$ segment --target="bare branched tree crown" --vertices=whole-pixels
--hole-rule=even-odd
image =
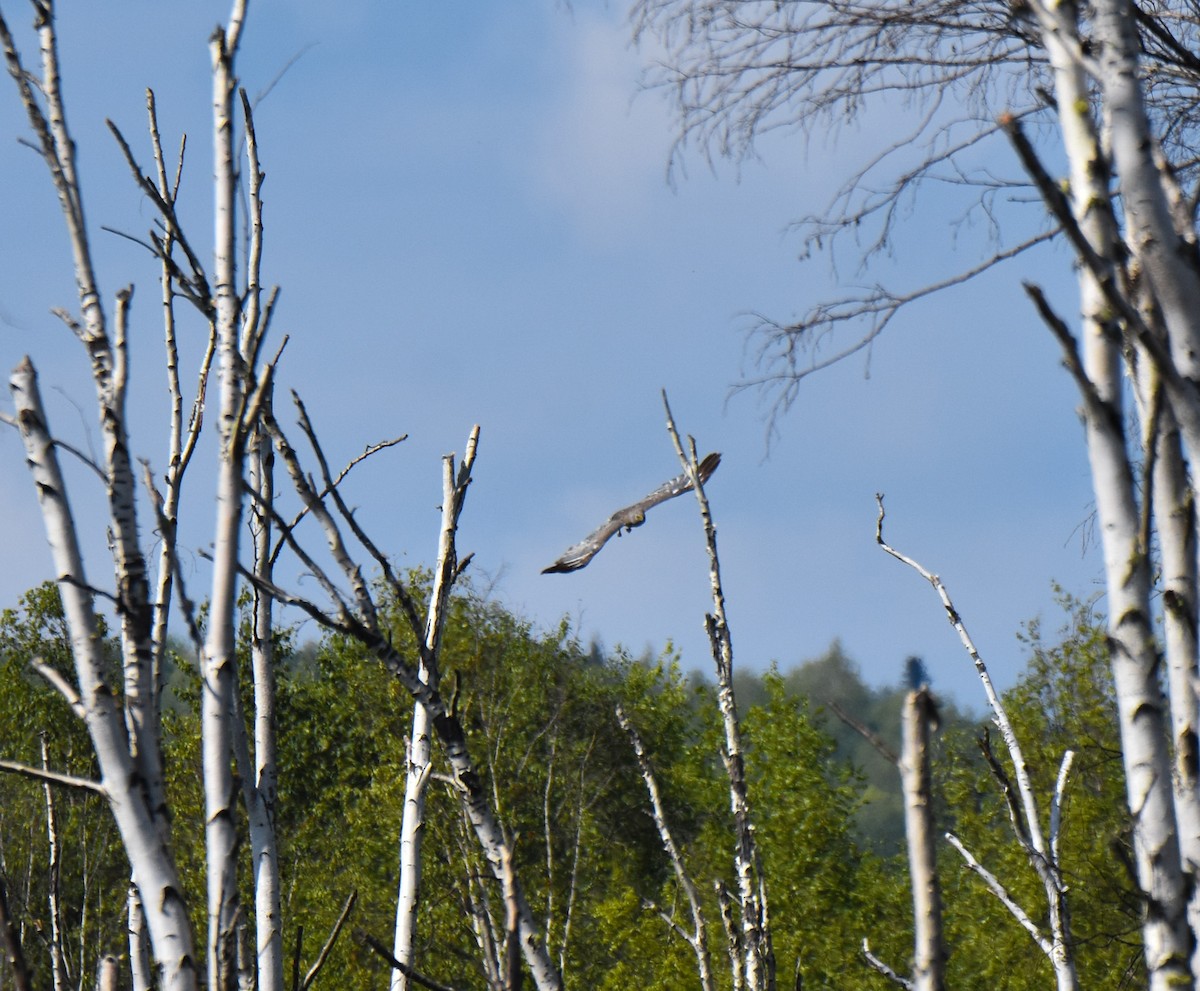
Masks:
[[[868,347],[907,305],[962,283],[1056,236],[1037,194],[996,123],[1007,112],[1034,135],[1056,132],[1059,113],[1041,29],[1026,2],[1001,0],[867,0],[863,2],[743,2],[739,0],[637,0],[633,14],[635,37],[655,44],[658,60],[647,72],[647,85],[668,95],[678,122],[673,165],[692,153],[739,162],[757,154],[760,140],[779,131],[797,134],[796,154],[834,142],[845,129],[863,124],[881,139],[837,187],[830,202],[783,221],[792,223],[801,241],[800,257],[822,255],[853,281],[826,299],[797,301],[797,317],[757,313],[750,336],[757,369],[744,384],[766,389],[776,414],[789,407],[804,376]],[[1184,4],[1137,14],[1147,69],[1144,85],[1164,147],[1186,189],[1194,184],[1196,149],[1197,18]],[[984,233],[977,245],[966,245],[956,264],[919,284],[887,286],[870,277],[870,263],[896,253],[927,253],[903,234],[919,200],[956,229],[969,222]],[[1094,46],[1089,11],[1081,10],[1078,57],[1089,60]],[[949,189],[953,198],[934,198]]]

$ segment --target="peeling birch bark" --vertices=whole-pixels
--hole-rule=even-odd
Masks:
[[[252,589],[252,627],[251,658],[254,705],[254,751],[252,767],[243,772],[243,790],[246,800],[255,904],[255,935],[254,974],[257,991],[284,991],[283,940],[279,854],[275,825],[277,782],[273,596],[257,584]],[[273,504],[273,451],[266,433],[255,433],[250,450],[250,484],[259,497],[258,506]],[[251,513],[255,572],[270,582],[273,577],[271,549],[271,517],[255,508]]]
[[[1109,596],[1109,645],[1116,687],[1129,808],[1133,816],[1137,878],[1147,905],[1143,934],[1151,989],[1193,985],[1193,935],[1188,926],[1189,900],[1177,825],[1171,758],[1166,746],[1168,716],[1159,683],[1160,661],[1152,622],[1150,549],[1139,506],[1124,425],[1122,331],[1096,277],[1116,271],[1119,242],[1109,186],[1110,171],[1092,114],[1090,95],[1081,63],[1074,5],[1033,4],[1053,66],[1063,142],[1071,168],[1070,211],[1095,260],[1107,267],[1099,274],[1091,264],[1079,267],[1082,322],[1082,357],[1066,329],[1049,319],[1082,394],[1088,448]],[[1200,276],[1184,262],[1159,172],[1153,159],[1153,142],[1142,101],[1133,5],[1124,0],[1102,0],[1096,6],[1095,25],[1099,51],[1101,106],[1128,226],[1128,242],[1162,312],[1173,367],[1161,369],[1172,383],[1175,410],[1194,461],[1200,449],[1195,412],[1195,383],[1200,380]],[[1175,540],[1167,520],[1167,540]]]
[[[238,906],[236,788],[234,779],[232,723],[236,685],[236,603],[246,440],[242,417],[246,398],[246,366],[241,346],[241,310],[236,282],[236,166],[234,144],[234,62],[246,4],[236,3],[227,28],[217,28],[210,42],[213,79],[214,174],[214,294],[219,384],[219,454],[208,623],[202,662],[203,689],[201,710],[207,877],[207,973],[210,991],[228,991],[236,982],[235,925]]]
[[[301,424],[323,469],[324,489],[318,492],[276,419],[266,414],[263,419],[307,513],[322,527],[330,553],[352,591],[344,595],[319,563],[302,547],[289,526],[282,527],[281,539],[301,560],[333,603],[325,610],[309,600],[272,587],[277,599],[302,609],[328,629],[336,630],[364,645],[428,712],[431,724],[443,747],[460,806],[493,877],[504,884],[510,855],[509,842],[491,806],[490,798],[466,744],[465,733],[456,711],[446,704],[435,685],[418,677],[419,662],[436,671],[436,654],[429,651],[430,631],[439,629],[421,618],[407,588],[394,573],[389,562],[356,523],[353,514],[340,499],[315,433],[297,396]],[[351,555],[335,512],[381,568],[384,579],[417,637],[419,661],[416,665],[399,652],[382,628],[371,588]],[[550,956],[519,882],[514,879],[511,903],[516,909],[521,951],[538,991],[560,991],[563,982]],[[475,427],[455,478],[453,519],[456,527],[468,487],[479,433]],[[440,557],[441,586],[430,607],[430,614],[444,609],[453,582],[467,562],[447,552]],[[454,539],[452,531],[444,528],[442,541]],[[247,573],[250,581],[262,581]]]

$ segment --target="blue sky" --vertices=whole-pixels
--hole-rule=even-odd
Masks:
[[[639,651],[674,641],[687,668],[709,666],[702,618],[709,605],[701,529],[690,497],[666,505],[577,574],[544,576],[539,571],[611,513],[677,472],[658,397],[667,388],[680,426],[724,458],[708,489],[717,521],[736,657],[743,667],[786,666],[820,654],[837,637],[873,683],[897,682],[906,655],[922,654],[937,686],[969,705],[983,702],[967,660],[929,587],[874,546],[875,491],[887,493],[890,541],[942,575],[999,682],[1011,682],[1024,660],[1014,633],[1035,614],[1057,626],[1051,580],[1082,597],[1095,591],[1101,561],[1079,536],[1091,507],[1074,390],[1018,284],[1022,276],[1043,279],[1065,313],[1074,311],[1068,255],[1052,248],[905,312],[870,352],[807,380],[768,452],[762,401],[729,388],[754,370],[745,350],[746,311],[793,317],[836,285],[824,260],[799,261],[789,221],[821,208],[842,178],[893,124],[882,117],[807,150],[796,136],[776,135],[742,167],[685,159],[686,175],[671,188],[665,177],[674,124],[658,93],[635,94],[647,53],[630,49],[622,6],[530,0],[501,5],[345,3],[252,2],[240,67],[247,91],[258,94],[301,52],[256,112],[266,178],[267,281],[283,286],[276,331],[291,335],[280,382],[302,393],[334,461],[346,461],[373,440],[407,432],[408,442],[358,470],[348,493],[378,541],[404,563],[428,563],[436,546],[441,454],[460,450],[473,422],[482,424],[482,442],[460,538],[478,585],[545,628],[568,615],[584,635]],[[225,4],[127,2],[117,5],[60,3],[66,85],[92,232],[108,293],[135,282],[135,446],[161,469],[163,403],[155,265],[138,247],[100,231],[101,224],[142,234],[151,220],[102,125],[112,116],[148,163],[143,88],[155,87],[167,146],[189,132],[186,212],[199,245],[209,239],[208,37]],[[82,446],[94,435],[84,352],[47,311],[76,304],[61,222],[42,164],[16,141],[24,127],[11,85],[0,87],[0,149],[6,236],[0,243],[0,356],[10,367],[28,352],[40,369],[55,428]],[[0,507],[9,523],[0,602],[53,574],[17,438],[0,433]],[[918,203],[896,256],[868,275],[899,284],[975,263],[978,232],[950,230],[951,204],[936,193]],[[187,499],[196,520],[183,539],[200,548],[212,515],[205,471],[197,470]],[[79,472],[73,492],[81,518],[94,520],[99,491]],[[91,526],[93,581],[102,582],[103,529]],[[193,595],[202,593],[207,576],[198,555],[190,561]],[[14,3],[4,13],[23,25],[26,11]]]

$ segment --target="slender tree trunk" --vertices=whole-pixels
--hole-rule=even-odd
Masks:
[[[1133,485],[1117,423],[1099,430],[1089,423],[1089,433],[1102,432],[1093,461],[1096,494],[1103,527],[1114,673],[1139,882],[1147,902],[1143,936],[1151,990],[1192,987],[1191,959],[1193,938],[1187,919],[1188,884],[1183,872],[1172,788],[1172,766],[1167,750],[1168,720],[1159,680],[1160,662],[1149,612],[1149,549],[1138,540]],[[1095,18],[1102,70],[1101,81],[1113,155],[1129,229],[1127,238],[1150,284],[1168,332],[1177,370],[1194,385],[1200,378],[1200,278],[1183,256],[1153,157],[1153,143],[1142,100],[1133,4],[1125,0],[1098,0]],[[1089,373],[1115,417],[1120,415],[1120,384],[1114,373],[1089,366]],[[1192,460],[1200,456],[1200,438],[1188,437]]]
[[[1096,394],[1085,406],[1086,429],[1104,554],[1109,607],[1108,638],[1113,666],[1129,807],[1133,816],[1136,865],[1147,909],[1143,928],[1151,991],[1191,985],[1191,938],[1187,923],[1187,902],[1175,816],[1171,763],[1167,750],[1167,713],[1159,681],[1159,653],[1150,616],[1150,558],[1143,537],[1123,428],[1119,358],[1115,347],[1097,334],[1086,342],[1087,374]]]
[[[1139,352],[1137,379],[1141,421],[1145,424],[1143,445],[1150,497],[1158,539],[1162,608],[1162,637],[1167,669],[1172,746],[1174,796],[1181,856],[1186,874],[1194,879],[1200,871],[1200,780],[1197,695],[1197,567],[1196,506],[1177,423],[1154,363],[1144,352]],[[1193,933],[1200,933],[1200,888],[1193,884],[1188,904],[1189,926]],[[1193,980],[1200,976],[1200,944],[1192,957]],[[1147,306],[1146,320],[1153,325],[1154,315]]]
[[[400,867],[393,957],[411,969],[414,965],[414,945],[422,872],[422,845],[425,823],[425,800],[431,765],[432,734],[430,712],[418,698],[414,703],[400,841]],[[417,674],[419,683],[435,691],[439,688],[439,656],[450,596],[458,571],[458,562],[455,535],[473,465],[478,436],[478,427],[471,434],[461,468],[456,478],[454,456],[443,458],[443,497],[438,553]],[[392,969],[391,991],[406,991],[409,984],[407,975],[398,969]]]
[[[274,625],[272,596],[260,585],[253,590],[253,628],[251,659],[254,690],[254,757],[253,780],[246,790],[255,899],[256,951],[249,965],[256,970],[257,991],[283,991],[283,951],[279,860],[275,821],[277,786]],[[250,461],[250,485],[258,494],[254,507],[273,506],[273,452],[269,437],[263,432],[255,434]],[[273,581],[271,550],[271,521],[268,514],[256,508],[253,514],[253,534],[256,575],[264,579],[268,588]]]
[[[414,703],[410,740],[408,748],[405,794],[400,833],[400,874],[398,887],[393,956],[408,967],[414,967],[414,946],[421,875],[421,853],[425,819],[425,800],[431,765],[431,729],[428,711],[420,701]],[[391,991],[407,991],[410,979],[400,969],[392,969]],[[418,677],[427,684],[429,672],[423,663],[419,666]]]
[[[148,941],[145,913],[142,906],[139,892],[136,885],[131,885],[127,894],[128,950],[130,966],[131,991],[151,991],[154,984],[149,942]]]
[[[361,640],[390,671],[420,700],[430,709],[433,726],[443,746],[451,774],[460,792],[460,805],[496,881],[505,882],[505,864],[508,858],[508,841],[490,806],[489,797],[468,750],[462,725],[456,714],[449,711],[438,695],[416,680],[414,674],[389,641],[361,635]],[[561,991],[562,981],[545,947],[539,930],[519,883],[514,881],[513,902],[517,910],[521,948],[534,983],[540,991]]]
[[[670,829],[654,772],[639,733],[619,703],[616,708],[616,719],[629,739],[651,802],[651,813],[665,851],[670,861],[677,880],[687,899],[693,922],[693,934],[682,933],[696,956],[697,972],[702,991],[715,991],[707,933],[707,926],[698,890],[684,864],[682,855]],[[668,916],[668,924],[673,924]]]
[[[120,984],[119,979],[120,969],[118,959],[111,955],[105,955],[99,960],[96,986],[98,991],[119,991]]]
[[[1177,829],[1164,700],[1159,685],[1159,655],[1151,619],[1150,554],[1141,520],[1124,424],[1122,335],[1094,270],[1082,264],[1079,275],[1083,324],[1082,367],[1077,377],[1083,393],[1087,442],[1104,555],[1109,605],[1109,640],[1117,697],[1129,806],[1134,818],[1134,839],[1138,877],[1147,904],[1144,937],[1151,991],[1191,986],[1191,937],[1187,923],[1187,896]],[[1101,40],[1103,106],[1133,242],[1164,313],[1174,352],[1198,355],[1200,284],[1168,247],[1176,238],[1151,155],[1151,144],[1137,77],[1137,44],[1132,22],[1134,7],[1126,0],[1100,0],[1096,7],[1096,31]],[[1072,4],[1056,4],[1051,15],[1038,3],[1044,38],[1054,66],[1061,131],[1071,168],[1071,209],[1080,230],[1112,279],[1117,238],[1106,163],[1092,118],[1084,73],[1068,42],[1079,42]],[[1200,453],[1200,436],[1188,440],[1194,457]]]
[[[48,911],[51,932],[50,945],[52,984],[55,991],[66,991],[68,979],[64,952],[61,895],[61,848],[54,797],[50,783],[43,784],[46,812],[46,826],[49,856],[47,868],[48,880]],[[44,731],[40,741],[42,768],[49,771],[49,749]]]
[[[704,618],[717,676],[717,697],[725,740],[722,756],[727,775],[735,833],[734,865],[737,882],[745,982],[750,991],[776,991],[776,966],[769,919],[767,891],[756,844],[745,776],[743,749],[733,681],[733,651],[731,634],[726,617],[715,528],[701,479],[697,476],[696,450],[685,453],[664,392],[668,431],[684,469],[691,473],[705,534],[709,563],[713,612]]]
[[[164,991],[195,991],[196,975],[192,936],[180,880],[130,755],[126,728],[112,690],[103,677],[105,662],[94,609],[58,462],[46,421],[32,365],[26,357],[14,371],[10,382],[17,416],[57,572],[78,680],[79,698],[100,769],[102,783],[146,910],[147,923]]]
[[[942,928],[942,909],[936,863],[936,836],[933,809],[929,747],[931,726],[935,721],[933,700],[927,688],[907,693],[902,713],[902,747],[899,766],[905,805],[905,824],[914,912],[914,950],[912,983],[914,991],[943,991],[946,954]]]
[[[219,380],[220,452],[216,492],[216,517],[213,542],[213,574],[203,666],[202,727],[206,830],[208,926],[207,953],[209,991],[230,991],[236,983],[235,922],[238,906],[236,792],[232,764],[233,753],[232,724],[236,686],[236,601],[243,492],[245,439],[242,418],[246,391],[244,358],[240,348],[240,309],[236,281],[236,167],[234,147],[234,60],[244,6],[236,9],[228,28],[216,30],[211,41],[213,84],[215,215],[215,297]]]

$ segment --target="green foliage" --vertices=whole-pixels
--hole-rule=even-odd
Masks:
[[[689,911],[657,833],[634,755],[613,714],[620,701],[643,737],[655,769],[672,831],[704,900],[714,969],[724,989],[729,977],[714,881],[734,888],[732,827],[714,688],[702,677],[682,675],[670,649],[658,660],[611,655],[577,641],[567,626],[545,633],[467,589],[451,600],[443,648],[443,695],[454,697],[471,749],[514,851],[526,896],[571,987],[689,991],[698,985],[692,950],[663,917],[690,931]],[[769,896],[780,987],[790,986],[797,968],[807,989],[879,989],[883,982],[862,960],[861,940],[902,972],[911,953],[911,908],[904,855],[895,851],[902,818],[896,767],[833,713],[835,706],[897,748],[902,688],[870,688],[836,642],[825,656],[791,671],[738,677],[748,786]],[[349,892],[360,895],[351,924],[390,945],[398,865],[398,839],[412,701],[394,678],[356,644],[336,636],[300,646],[283,634],[277,639],[278,808],[287,947],[303,929],[302,967],[309,967]],[[1063,854],[1072,900],[1082,984],[1140,978],[1139,911],[1126,867],[1130,844],[1103,629],[1080,603],[1067,601],[1070,626],[1050,643],[1031,625],[1027,671],[1005,699],[1045,810],[1066,747],[1077,753],[1064,807]],[[498,926],[503,902],[461,814],[447,767],[437,762],[429,790],[417,968],[460,987],[481,987],[480,927]],[[6,758],[39,764],[38,727],[47,728],[54,767],[83,777],[97,774],[86,733],[60,697],[27,670],[30,657],[41,656],[69,678],[71,666],[57,592],[45,585],[0,617],[0,714]],[[981,725],[945,704],[934,754],[939,817],[1040,921],[1045,897],[1009,827],[1006,807],[978,749]],[[73,972],[90,980],[96,953],[120,951],[127,868],[106,809],[92,795],[58,790],[65,886]],[[999,903],[948,846],[941,853],[951,985],[961,991],[1044,988],[1052,978],[1049,965]],[[164,743],[177,858],[198,932],[203,929],[203,825],[197,667],[186,651],[174,650],[168,667]],[[0,868],[27,933],[46,923],[44,788],[21,777],[0,779]],[[345,933],[320,978],[327,987],[377,989],[386,979],[386,966]],[[43,987],[50,969],[44,939],[25,941]],[[411,653],[411,633],[396,621],[392,640]],[[245,651],[238,676],[248,688]]]
[[[810,718],[806,701],[788,692],[784,681],[774,670],[762,678],[767,701],[747,711],[743,726],[748,744],[747,761],[756,825],[775,923],[775,952],[783,974],[791,974],[798,961],[806,989],[862,987],[872,983],[858,952],[863,936],[873,935],[874,904],[880,879],[877,859],[859,850],[854,834],[854,817],[860,802],[857,776],[834,761],[834,743]]]
[[[1028,625],[1026,638],[1031,655],[1024,675],[1002,698],[1020,743],[1040,807],[1042,831],[1048,835],[1050,801],[1065,751],[1071,749],[1075,757],[1065,794],[1060,848],[1070,901],[1081,987],[1117,981],[1140,983],[1143,977],[1140,955],[1140,908],[1130,872],[1132,857],[1113,689],[1103,622],[1082,602],[1063,596],[1067,624],[1053,643],[1045,640],[1038,623]],[[944,876],[955,941],[950,963],[958,963],[958,985],[1026,987],[1053,979],[1048,964],[1026,934],[974,876],[967,873],[954,851],[947,851]],[[948,804],[955,810],[954,828],[970,851],[998,876],[1035,920],[1045,920],[1045,896],[1027,859],[1013,839],[1007,809],[995,780],[979,759],[969,759],[969,740],[952,747],[942,783]],[[982,925],[988,927],[991,954],[979,954],[972,946]],[[1012,767],[997,737],[992,746],[1011,777]]]
[[[838,714],[845,714],[894,752],[899,748],[901,709],[907,685],[873,688],[864,683],[857,664],[846,655],[839,641],[834,641],[824,655],[790,670],[783,676],[787,692],[807,700],[816,722],[834,741],[833,761],[855,768],[861,777],[860,802],[854,817],[858,842],[885,857],[901,853],[904,848],[903,805],[899,777],[892,759],[880,752],[875,744]],[[974,727],[974,718],[960,711],[950,700],[939,699],[943,740],[957,729]]]
[[[24,594],[17,609],[5,609],[0,616],[0,727],[4,727],[1,757],[32,767],[42,767],[41,743],[44,734],[50,769],[95,781],[98,773],[88,735],[62,697],[28,666],[37,657],[71,680],[72,667],[62,607],[56,586],[49,582]],[[101,954],[122,952],[125,936],[122,914],[129,871],[107,808],[94,793],[55,786],[51,791],[60,849],[60,898],[69,984],[77,983],[81,974],[90,980]],[[8,773],[0,775],[0,872],[16,924],[31,936],[24,941],[25,955],[38,987],[50,987],[49,848],[46,789],[42,783]]]

